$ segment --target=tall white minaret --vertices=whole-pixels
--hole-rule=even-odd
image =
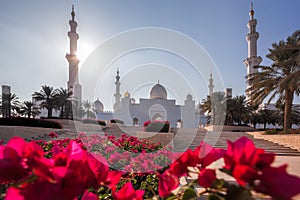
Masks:
[[[213,82],[212,72],[210,72],[209,87],[208,85],[209,90],[209,94],[210,96],[213,92],[214,87]]]
[[[249,30],[249,32],[246,36],[246,39],[248,43],[248,56],[244,61],[245,66],[246,64],[247,70],[247,75],[248,75],[259,72],[258,71],[258,69],[253,67],[258,65],[262,62],[262,58],[259,56],[257,56],[257,41],[259,37],[259,34],[256,30],[257,21],[254,17],[253,2],[251,2],[251,6],[249,14],[250,15],[250,19],[248,22],[247,26]],[[247,99],[251,98],[249,93],[246,93]],[[247,88],[251,87],[250,86],[248,80],[247,83]]]
[[[117,69],[117,73],[115,85],[116,85],[115,95],[114,93],[115,99],[114,110],[116,111],[120,109],[121,95],[120,91],[120,87],[121,83],[120,82],[119,69]]]
[[[67,83],[68,90],[73,92],[72,99],[78,105],[78,107],[81,102],[82,98],[82,88],[80,84],[79,85],[79,80],[78,67],[79,61],[76,55],[77,49],[77,40],[79,39],[79,35],[76,33],[77,23],[75,20],[74,4],[73,6],[72,4],[72,10],[71,14],[72,18],[69,22],[70,26],[70,31],[68,32],[68,36],[70,40],[70,52],[66,54],[66,59],[68,60],[69,66],[69,79]]]

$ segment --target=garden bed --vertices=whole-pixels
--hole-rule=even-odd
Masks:
[[[137,131],[137,138],[141,139],[145,139],[155,143],[159,142],[162,146],[169,146],[173,148],[174,147],[174,143],[173,141],[174,137],[174,133],[161,133],[153,132]]]

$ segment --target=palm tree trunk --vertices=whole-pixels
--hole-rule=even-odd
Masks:
[[[293,100],[293,92],[290,90],[286,90],[285,93],[285,103],[284,120],[284,132],[285,132],[289,129],[290,129],[292,124],[291,123],[292,104]]]
[[[64,118],[64,105],[62,105],[61,108],[61,118]]]
[[[47,109],[48,111],[48,118],[51,118],[52,116],[52,107],[48,107]]]

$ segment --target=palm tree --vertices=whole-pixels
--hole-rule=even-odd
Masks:
[[[274,43],[266,56],[273,61],[272,66],[256,66],[256,68],[260,69],[260,72],[251,74],[247,77],[250,84],[250,87],[246,90],[249,92],[251,101],[255,103],[262,103],[262,101],[268,97],[269,98],[268,103],[277,96],[284,101],[285,108],[284,111],[284,132],[291,128],[291,116],[292,106],[294,94],[299,95],[300,91],[300,33],[300,29],[291,36],[287,38],[287,41],[280,41],[278,44]]]
[[[259,116],[259,123],[260,123],[264,125],[264,129],[266,129],[266,125],[269,124],[273,124],[274,126],[277,122],[278,118],[278,112],[275,110],[264,109],[260,109],[258,112]]]
[[[224,92],[215,92],[208,96],[207,95],[207,99],[203,101],[201,105],[200,106],[203,111],[208,113],[209,117],[208,119],[209,119],[210,124],[213,124],[220,125],[224,124],[226,113],[226,108],[227,100],[226,96]]]
[[[82,106],[84,110],[84,114],[85,113],[87,118],[94,118],[96,117],[94,113],[92,111],[92,105],[90,101],[89,100],[85,100],[82,102]]]
[[[292,106],[291,119],[291,123],[297,125],[299,125],[300,123],[300,106],[298,105],[294,105]],[[278,123],[278,125],[283,125],[284,121],[284,104],[277,104],[276,106],[277,110],[276,112],[277,118],[276,123]]]
[[[56,91],[58,95],[57,96],[57,102],[60,108],[60,116],[61,118],[68,117],[72,114],[67,111],[70,111],[71,113],[71,109],[66,109],[67,105],[71,103],[71,101],[70,99],[72,95],[72,91],[68,91],[68,90],[61,87],[62,88],[57,89]]]
[[[16,94],[7,93],[9,94],[2,94],[1,98],[1,102],[2,102],[1,106],[3,117],[11,117],[13,113],[19,109],[20,105],[19,96],[18,98]]]
[[[232,113],[233,111],[232,117],[233,115],[233,121],[239,124],[240,126],[242,123],[246,123],[249,122],[249,115],[250,109],[248,105],[247,106],[246,96],[242,95],[240,96],[236,96],[231,100],[233,101],[231,107],[232,105],[232,108],[228,108],[233,110]],[[227,107],[229,107],[228,105]]]
[[[23,106],[22,106],[20,111],[21,113],[29,118],[32,116],[34,117],[38,115],[39,113],[40,115],[40,108],[34,105],[34,103],[30,101],[24,101]]]
[[[31,96],[36,99],[34,100],[41,101],[40,106],[40,107],[45,108],[47,109],[48,113],[48,118],[51,118],[52,116],[52,111],[57,105],[57,91],[53,89],[54,88],[46,85],[44,85],[40,91],[41,92],[33,92],[35,93]]]

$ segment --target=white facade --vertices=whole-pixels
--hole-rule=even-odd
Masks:
[[[192,95],[188,94],[185,101],[184,105],[176,105],[176,101],[172,99],[167,99],[167,91],[161,84],[157,83],[152,88],[149,95],[149,99],[143,98],[139,99],[139,103],[135,103],[130,96],[130,92],[125,92],[124,96],[120,99],[119,103],[117,97],[116,99],[114,112],[106,112],[96,109],[96,105],[102,104],[99,100],[94,103],[94,107],[96,111],[98,120],[102,120],[119,119],[123,121],[127,125],[133,125],[133,119],[138,119],[138,124],[136,125],[142,126],[145,121],[150,120],[169,120],[171,127],[177,127],[178,122],[180,122],[182,128],[195,128],[199,126],[199,124],[206,124],[206,117],[202,114],[200,112],[196,112],[195,103],[193,99]],[[120,90],[120,84],[116,84],[116,95]],[[116,83],[119,83],[119,72],[117,72],[117,79]]]

